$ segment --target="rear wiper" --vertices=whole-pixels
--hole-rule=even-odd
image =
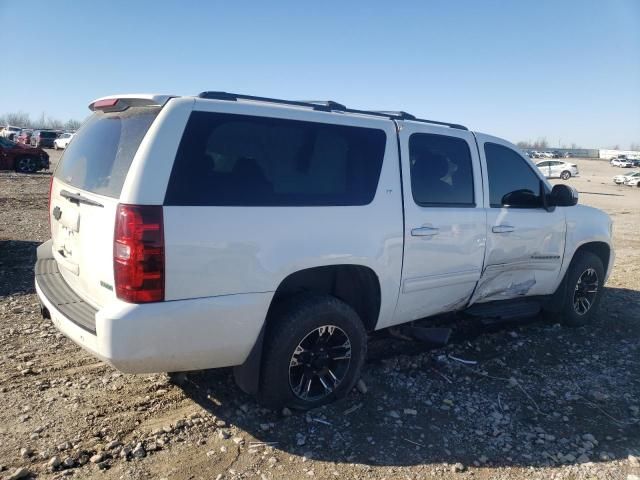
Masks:
[[[70,202],[79,204],[82,203],[89,205],[100,207],[104,207],[103,204],[83,196],[79,193],[73,193],[66,190],[60,191],[60,195],[70,201]]]

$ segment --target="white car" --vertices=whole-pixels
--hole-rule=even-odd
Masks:
[[[560,178],[567,181],[569,178],[579,176],[579,171],[577,165],[559,160],[547,160],[545,161],[537,162],[536,165],[546,178]]]
[[[613,166],[625,168],[629,168],[633,167],[633,162],[630,160],[626,158],[615,158],[610,161],[610,164]]]
[[[461,312],[511,320],[551,311],[571,325],[586,325],[593,319],[614,260],[611,237],[612,221],[603,211],[577,204],[577,190],[563,184],[551,186],[534,164],[507,141],[453,124],[419,119],[404,113],[353,110],[334,102],[297,102],[219,92],[204,92],[198,96],[130,95],[100,98],[89,105],[93,113],[69,144],[51,182],[49,211],[52,238],[38,248],[35,284],[44,317],[80,346],[124,372],[171,372],[233,366],[237,383],[266,405],[312,408],[348,394],[360,376],[367,351],[367,333],[448,312]],[[424,329],[429,336],[442,329]]]
[[[5,138],[9,140],[16,141],[22,129],[21,127],[11,126],[7,125],[0,131],[0,135]]]
[[[54,140],[54,149],[57,150],[61,149],[65,149],[74,136],[74,134],[68,133],[64,133]]]
[[[630,172],[630,173],[622,175],[618,175],[613,177],[613,180],[615,184],[624,184],[629,180],[636,177],[640,177],[640,172]]]
[[[631,178],[624,183],[625,185],[633,187],[640,187],[640,174],[638,175],[636,175]]]

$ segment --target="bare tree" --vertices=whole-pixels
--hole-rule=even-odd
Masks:
[[[635,151],[640,151],[640,143],[632,142],[630,145],[630,150]]]
[[[8,113],[0,117],[2,120],[0,124],[7,125],[11,125],[20,127],[24,127],[28,126],[31,122],[28,114],[24,112],[15,112],[13,113]]]
[[[81,122],[75,119],[70,119],[64,124],[64,128],[67,130],[76,130],[80,128],[81,124]]]

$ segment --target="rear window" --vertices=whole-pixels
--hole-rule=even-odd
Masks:
[[[329,206],[366,205],[374,199],[385,151],[386,137],[384,130],[262,117],[202,112],[193,112],[186,127],[173,168],[165,200],[165,205],[220,206]]]
[[[121,112],[97,112],[83,125],[67,148],[55,173],[56,178],[74,187],[98,194],[118,198],[125,179],[134,156],[144,136],[159,112],[161,107],[134,107]]]
[[[41,138],[57,138],[57,133],[55,132],[47,131],[43,131],[39,134]]]

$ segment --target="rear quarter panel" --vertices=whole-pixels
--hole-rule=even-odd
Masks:
[[[374,200],[369,205],[346,207],[246,207],[164,206],[166,262],[166,300],[174,300],[246,293],[274,292],[285,278],[296,271],[317,266],[348,264],[367,266],[377,274],[382,292],[380,319],[392,317],[397,300],[402,263],[403,233],[402,204],[396,131],[393,122],[379,119],[361,119],[326,113],[224,102],[206,101],[197,106],[198,110],[257,115],[369,127],[384,129],[387,138],[386,151]],[[163,165],[156,181],[163,186],[163,197],[170,171]],[[131,200],[158,200],[144,194],[144,186],[139,187],[140,196],[130,196]],[[156,174],[145,168],[141,171],[153,178]],[[177,143],[171,149],[174,157],[177,149]]]

